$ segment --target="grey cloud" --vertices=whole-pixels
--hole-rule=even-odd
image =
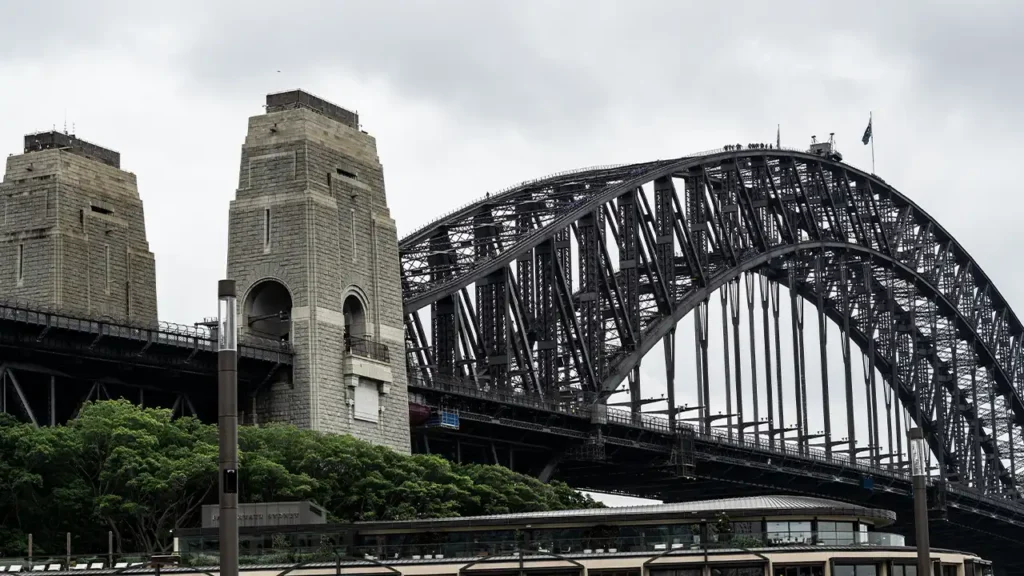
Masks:
[[[200,80],[226,90],[254,90],[266,71],[284,68],[297,75],[343,73],[387,82],[406,98],[434,102],[465,124],[495,122],[537,137],[561,140],[600,132],[609,119],[618,117],[631,124],[656,114],[742,125],[760,120],[767,111],[778,117],[796,116],[813,102],[832,114],[860,111],[883,98],[886,87],[872,86],[849,76],[849,70],[887,68],[936,110],[962,106],[965,99],[1000,100],[1012,97],[1017,77],[1008,73],[1022,47],[1014,28],[1024,21],[1021,7],[1007,3],[960,7],[927,3],[860,2],[847,7],[817,2],[748,2],[743,4],[612,1],[564,4],[535,2],[436,2],[280,3],[252,2],[246,11],[229,4],[217,4],[197,24],[204,31],[189,55],[189,65]]]
[[[566,116],[598,111],[610,103],[598,92],[581,99],[576,90],[566,90],[566,85],[586,88],[590,81],[587,72],[557,52],[564,47],[556,36],[554,42],[531,31],[532,21],[514,5],[491,2],[463,3],[437,1],[412,3],[352,3],[306,4],[307,12],[282,14],[277,3],[256,2],[243,14],[220,4],[204,22],[208,33],[193,49],[191,65],[200,80],[231,89],[250,85],[252,78],[271,70],[285,69],[291,75],[348,73],[365,80],[385,80],[408,99],[436,101],[464,118],[486,117],[518,122],[525,116],[544,123]]]

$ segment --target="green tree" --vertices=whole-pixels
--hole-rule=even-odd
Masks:
[[[0,414],[0,549],[24,553],[27,543],[25,535],[34,528],[38,507],[42,503],[39,497],[44,485],[43,474],[44,470],[37,462],[39,435],[31,428],[19,424],[14,418],[7,414]]]
[[[0,554],[16,555],[25,553],[25,534],[34,534],[36,554],[64,549],[64,532],[72,532],[74,550],[96,552],[106,548],[106,531],[113,531],[119,552],[155,552],[168,550],[171,530],[199,524],[199,507],[217,502],[217,429],[192,418],[172,419],[169,410],[140,408],[124,400],[86,403],[76,419],[64,426],[37,428],[0,414]],[[240,428],[240,501],[245,502],[312,500],[325,507],[333,521],[395,520],[594,507],[600,504],[557,481],[547,484],[498,466],[455,465],[437,456],[407,455],[345,435],[324,434],[285,425]]]
[[[461,515],[480,515],[595,507],[599,505],[592,498],[579,493],[560,482],[545,484],[534,478],[516,473],[504,467],[485,465],[465,465],[460,468],[470,481],[469,485],[473,497],[464,503]]]
[[[183,527],[213,492],[217,481],[217,437],[214,429],[192,418],[172,419],[170,410],[138,408],[125,400],[85,404],[77,418],[66,426],[54,428],[49,435],[53,457],[75,475],[92,497],[92,517],[113,532],[119,549],[123,549],[126,536],[145,552],[163,552],[169,548],[171,530]]]

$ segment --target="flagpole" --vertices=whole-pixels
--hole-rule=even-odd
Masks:
[[[869,124],[871,127],[871,144],[872,166],[872,174],[875,174],[875,158],[874,145],[875,137],[874,139],[873,117],[873,113],[869,111]]]

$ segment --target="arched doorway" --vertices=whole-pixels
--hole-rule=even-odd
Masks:
[[[286,287],[278,281],[266,280],[259,283],[251,289],[245,304],[245,326],[253,335],[278,340],[289,340],[290,332],[290,317],[292,306],[292,299]]]
[[[352,294],[345,299],[343,306],[343,311],[345,326],[345,333],[347,337],[363,339],[366,338],[366,333],[365,310],[361,301],[356,295]]]

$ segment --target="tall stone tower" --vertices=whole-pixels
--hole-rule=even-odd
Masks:
[[[228,277],[235,279],[239,290],[241,331],[256,335],[290,340],[296,355],[290,382],[276,382],[257,399],[256,418],[260,421],[283,421],[324,432],[347,433],[407,453],[410,449],[403,332],[402,300],[396,226],[389,213],[382,172],[374,138],[359,129],[358,115],[300,90],[266,96],[266,113],[250,118],[241,156],[240,177],[229,220]]]
[[[150,325],[157,323],[157,306],[154,257],[148,246],[142,204],[134,174],[121,170],[119,153],[55,131],[24,136],[24,154],[8,156],[0,193],[3,203],[3,220],[0,229],[0,299],[59,309],[70,314]]]

